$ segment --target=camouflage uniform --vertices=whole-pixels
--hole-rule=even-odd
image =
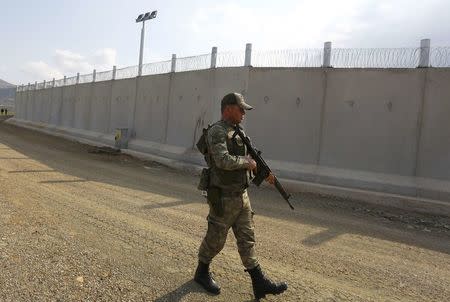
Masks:
[[[247,154],[245,145],[242,142],[239,137],[232,139],[234,125],[222,120],[213,125],[208,131],[206,139],[208,148],[209,159],[207,162],[210,169],[210,186],[220,188],[221,194],[220,198],[221,206],[221,211],[208,200],[210,207],[208,218],[208,229],[205,237],[200,247],[198,256],[200,261],[207,264],[223,249],[229,229],[232,228],[237,242],[238,249],[243,265],[248,269],[252,269],[258,266],[254,248],[255,242],[253,217],[254,213],[251,208],[250,202],[247,191],[250,175],[247,169],[248,161],[244,158]]]

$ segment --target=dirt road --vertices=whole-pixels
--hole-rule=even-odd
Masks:
[[[206,227],[207,205],[196,189],[197,177],[150,162],[141,161],[127,156],[92,153],[91,147],[0,123],[0,301],[252,301],[251,282],[240,263],[233,236],[230,232],[225,249],[213,262],[212,268],[222,287],[222,294],[216,297],[208,295],[192,281],[197,251]],[[296,211],[291,211],[274,190],[251,188],[250,195],[256,215],[257,249],[262,266],[273,279],[288,281],[289,289],[283,296],[271,297],[267,301],[450,301],[450,219],[365,204],[361,202],[297,193]]]

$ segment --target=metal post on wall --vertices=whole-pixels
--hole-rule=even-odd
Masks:
[[[244,66],[249,67],[251,66],[252,47],[252,45],[251,43],[247,43],[246,46],[245,55],[245,59]]]
[[[211,63],[210,68],[216,68],[217,58],[217,47],[212,47],[211,58]]]
[[[331,60],[332,42],[329,42],[329,41],[324,43],[323,61],[323,63],[322,67],[327,68],[332,67],[331,64]]]
[[[423,68],[430,67],[430,62],[429,64],[430,58],[430,39],[422,39],[420,43],[420,55],[419,68]]]
[[[112,76],[112,80],[115,80],[116,78],[116,73],[117,69],[115,65],[113,67]]]
[[[171,67],[171,72],[175,72],[176,68],[176,54],[172,54]]]

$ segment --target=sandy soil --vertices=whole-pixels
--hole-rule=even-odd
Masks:
[[[223,252],[213,262],[212,268],[222,288],[222,295],[210,296],[192,281],[198,247],[206,230],[207,205],[196,189],[197,177],[156,164],[121,155],[97,153],[91,147],[0,123],[0,301],[252,301],[250,278],[243,270],[231,232]],[[295,211],[291,211],[276,191],[265,188],[250,188],[250,195],[255,213],[257,249],[262,267],[272,279],[288,281],[289,289],[283,295],[266,299],[270,301],[450,301],[450,218],[417,213],[409,210],[374,206],[362,202],[309,194],[295,193]]]

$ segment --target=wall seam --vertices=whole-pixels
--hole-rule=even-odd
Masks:
[[[426,96],[427,90],[428,72],[428,68],[424,70],[421,100],[419,107],[418,116],[416,127],[417,134],[416,137],[415,160],[413,172],[413,176],[417,179],[418,175],[419,163],[420,157],[422,134],[422,130],[424,122],[424,115]],[[419,194],[417,184],[415,186],[416,192],[416,196],[420,195]]]
[[[327,92],[328,88],[328,69],[324,68],[323,73],[323,92],[321,105],[320,118],[319,139],[317,154],[316,159],[316,165],[315,169],[314,174],[315,181],[318,181],[318,177],[317,170],[320,164],[322,153],[323,142],[324,132],[325,113],[326,101],[328,94]]]
[[[164,144],[167,144],[168,136],[169,121],[170,115],[170,104],[172,96],[172,92],[173,78],[175,74],[175,72],[171,72],[169,76],[168,97],[167,100],[166,123],[165,122],[164,140]]]

